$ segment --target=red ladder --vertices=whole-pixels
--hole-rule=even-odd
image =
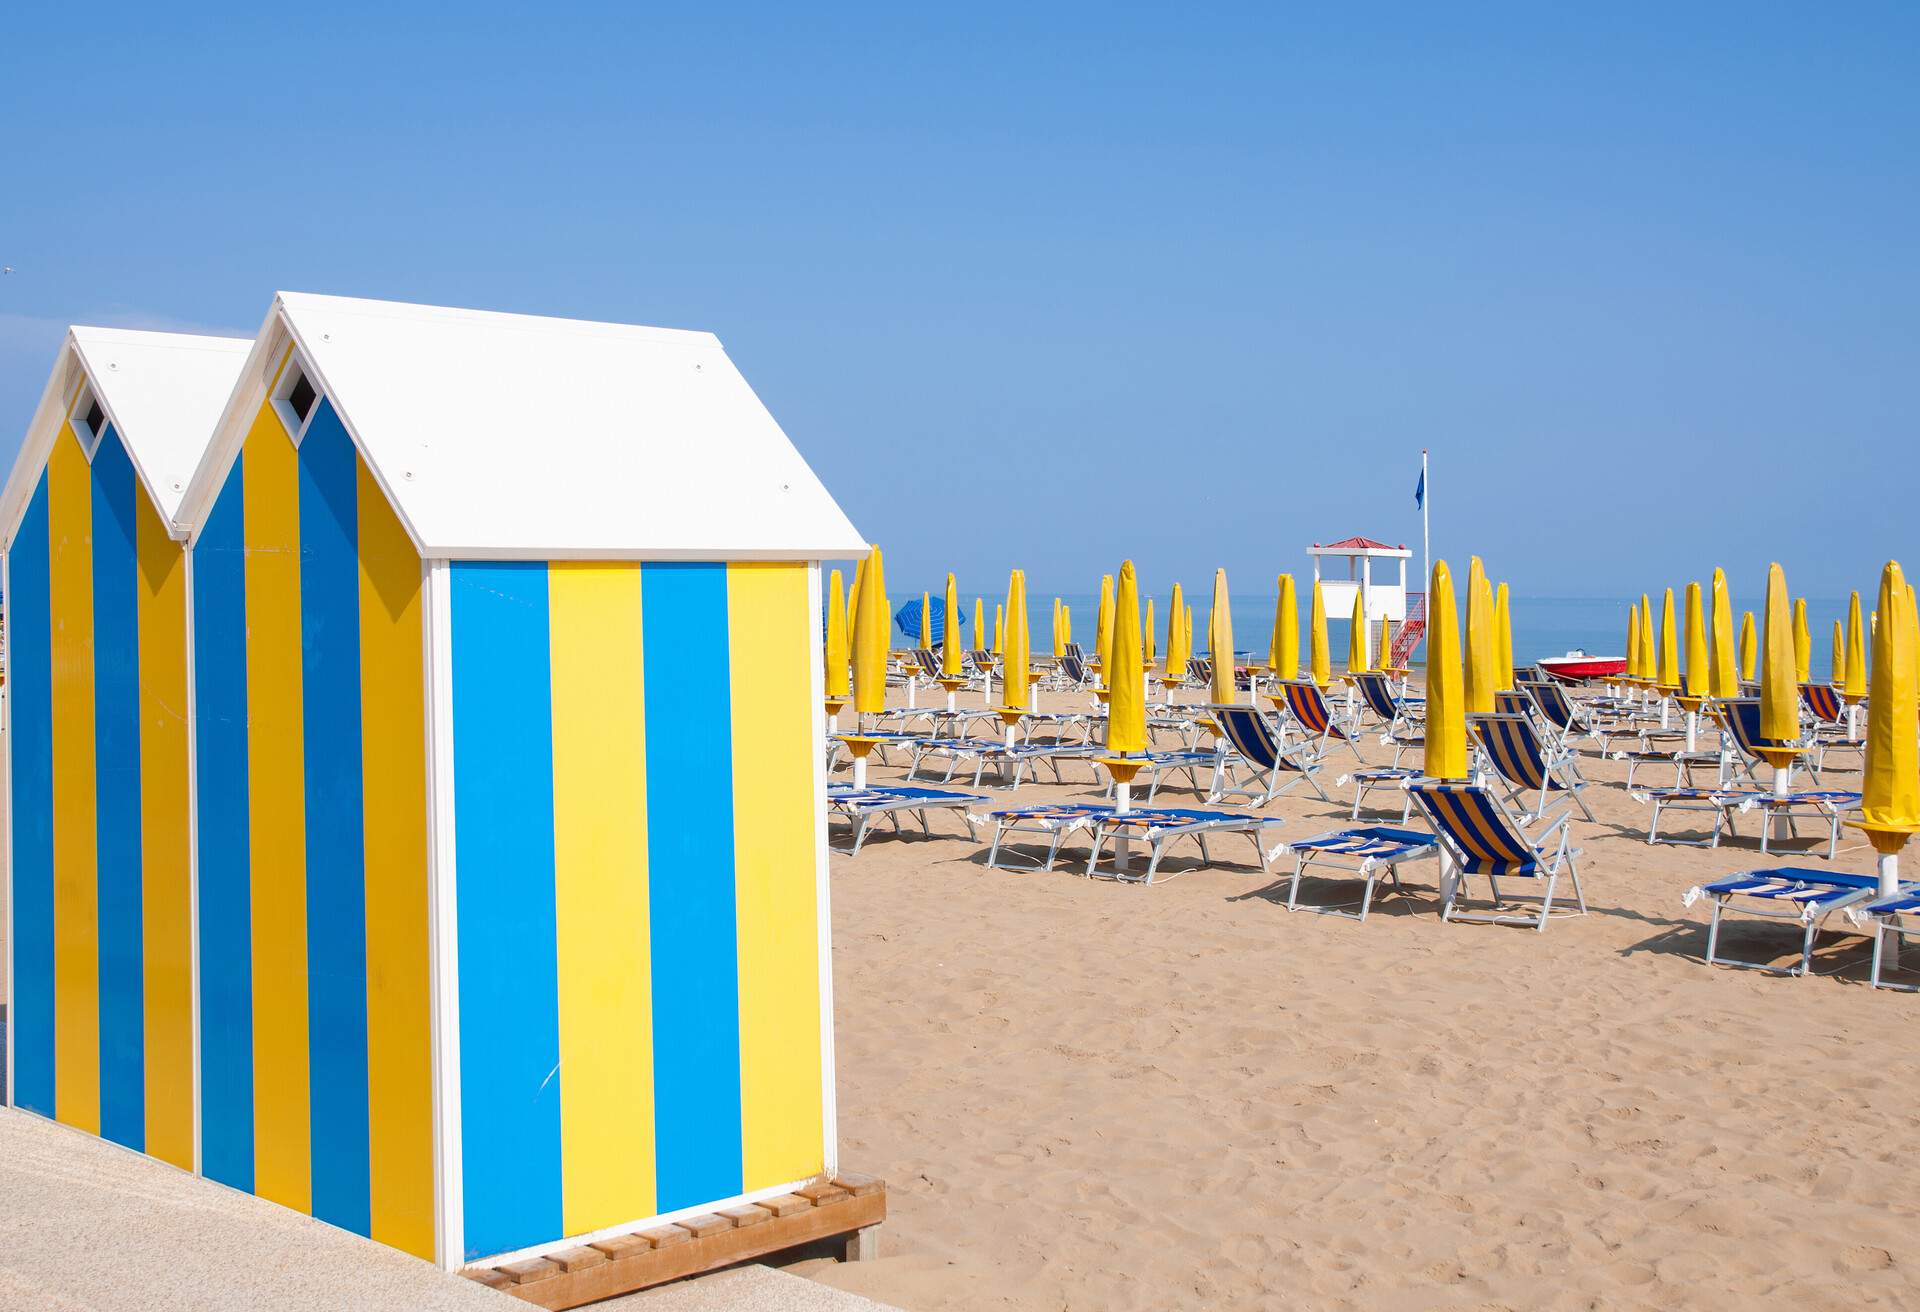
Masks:
[[[1424,635],[1426,619],[1426,594],[1422,592],[1409,592],[1406,617],[1394,633],[1391,646],[1391,666],[1396,669],[1407,668],[1411,656]]]

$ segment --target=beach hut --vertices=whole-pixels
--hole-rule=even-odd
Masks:
[[[200,1024],[201,1170],[210,1177],[451,1267],[549,1249],[788,1190],[836,1167],[827,907],[819,560],[864,552],[861,539],[711,334],[283,293],[276,298],[179,510],[191,544]]]
[[[186,567],[172,517],[252,343],[246,340],[75,326],[68,334],[0,498],[9,643],[5,682],[10,826],[3,940],[10,965],[7,1102],[191,1170],[194,1164],[193,1040]]]

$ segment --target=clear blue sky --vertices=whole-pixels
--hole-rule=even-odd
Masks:
[[[1236,592],[1261,592],[1313,542],[1358,532],[1418,544],[1411,494],[1421,446],[1433,448],[1435,549],[1458,560],[1476,550],[1523,594],[1635,593],[1726,565],[1745,594],[1778,555],[1795,590],[1822,596],[1870,585],[1883,558],[1913,552],[1920,352],[1920,7],[1860,5],[1190,7],[800,7],[475,5],[431,19],[400,6],[91,6],[81,20],[43,5],[9,12],[0,60],[5,186],[0,192],[0,283],[0,453],[9,457],[47,374],[61,326],[74,321],[253,332],[277,287],[713,329],[864,532],[884,545],[898,594],[957,568],[966,592],[991,591],[1020,563],[1041,592],[1083,591],[1130,553],[1154,592],[1228,566]]]

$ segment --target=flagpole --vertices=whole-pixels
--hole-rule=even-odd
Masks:
[[[1422,470],[1421,483],[1423,491],[1421,502],[1423,529],[1423,591],[1431,587],[1431,567],[1429,519],[1428,505],[1430,501],[1430,485],[1428,481],[1428,450],[1423,448],[1422,455]]]

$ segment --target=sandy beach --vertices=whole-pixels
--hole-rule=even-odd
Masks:
[[[1149,888],[1054,874],[993,871],[953,818],[936,819],[937,841],[871,839],[859,856],[831,859],[842,1161],[888,1178],[892,1210],[879,1263],[806,1266],[807,1274],[907,1308],[1842,1308],[1911,1306],[1916,1298],[1913,1189],[1902,1179],[1916,1148],[1914,998],[1864,987],[1868,940],[1852,933],[1822,936],[1812,979],[1705,967],[1705,908],[1682,909],[1684,890],[1712,875],[1762,865],[1753,831],[1716,851],[1644,844],[1645,813],[1620,787],[1624,765],[1583,756],[1597,823],[1575,822],[1591,915],[1534,931],[1439,922],[1433,862],[1410,866],[1412,897],[1387,897],[1364,924],[1284,909],[1285,881],[1248,864],[1195,872]],[[1268,807],[1299,837],[1344,825],[1346,813],[1299,790]],[[1793,928],[1739,925],[1722,935],[1728,951],[1791,959]],[[1022,787],[1021,803],[1090,793],[1090,769],[1077,765],[1075,787]],[[1872,853],[1850,832],[1832,869],[1870,871]],[[1390,755],[1370,737],[1362,750],[1377,765]]]

